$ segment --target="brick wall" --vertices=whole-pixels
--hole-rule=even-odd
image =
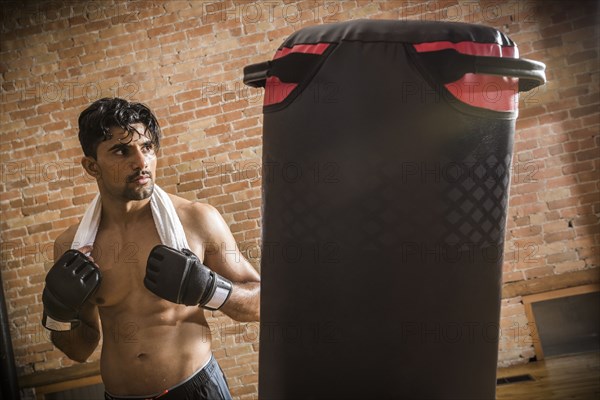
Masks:
[[[259,269],[261,126],[262,92],[242,86],[242,69],[244,65],[269,59],[285,37],[304,26],[360,18],[393,19],[420,19],[480,23],[499,28],[519,44],[521,56],[547,63],[548,85],[522,96],[516,138],[503,279],[508,283],[598,267],[599,231],[598,172],[599,168],[598,105],[598,8],[595,2],[527,1],[284,1],[128,1],[59,1],[3,2],[0,63],[2,93],[0,158],[1,266],[17,367],[22,374],[74,364],[52,346],[40,325],[42,280],[52,263],[52,241],[68,226],[77,222],[97,189],[78,164],[81,153],[77,138],[77,116],[86,105],[103,96],[117,96],[144,102],[156,112],[165,134],[157,181],[166,190],[186,198],[211,203],[223,214],[246,257]],[[236,398],[257,398],[258,324],[237,324],[217,312],[212,318],[215,349]],[[500,365],[527,361],[534,353],[520,297],[503,299]]]
[[[598,274],[600,237],[599,232],[600,198],[598,180],[600,163],[599,110],[599,36],[600,16],[597,5],[589,2],[539,2],[531,24],[521,23],[514,30],[509,26],[509,34],[519,45],[521,56],[546,63],[548,82],[542,89],[522,95],[515,139],[515,148],[503,271],[505,283],[535,279],[593,268]],[[534,355],[528,322],[520,297],[503,299],[499,361],[501,366],[526,361]]]

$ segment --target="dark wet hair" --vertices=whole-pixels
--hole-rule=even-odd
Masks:
[[[129,101],[119,98],[103,98],[93,103],[81,113],[78,120],[79,130],[79,140],[85,155],[97,158],[97,148],[100,142],[111,139],[110,129],[116,127],[121,128],[130,134],[131,140],[135,131],[132,125],[137,123],[141,123],[145,125],[146,129],[145,135],[149,137],[157,152],[160,146],[161,131],[159,124],[155,116],[149,108],[141,103],[127,102]]]

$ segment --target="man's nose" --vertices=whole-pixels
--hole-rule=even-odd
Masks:
[[[135,151],[134,149],[132,156],[132,167],[136,170],[140,170],[144,169],[147,165],[147,161],[145,156],[144,154],[139,147],[135,146],[134,147]]]

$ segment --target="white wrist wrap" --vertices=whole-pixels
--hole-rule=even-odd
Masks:
[[[60,321],[56,320],[44,313],[42,321],[43,326],[47,329],[53,331],[68,331],[73,329],[79,324],[73,324],[72,322],[68,322]]]
[[[216,287],[212,297],[201,307],[211,310],[218,310],[228,299],[232,291],[232,283],[226,279],[216,274],[215,273],[216,283],[215,281]]]

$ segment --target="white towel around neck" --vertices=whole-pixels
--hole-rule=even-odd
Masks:
[[[189,249],[189,245],[182,225],[171,200],[166,192],[155,184],[150,200],[151,209],[156,228],[158,232],[162,244],[180,250],[184,248]],[[100,194],[98,194],[89,206],[84,214],[73,241],[71,248],[77,249],[86,245],[93,245],[97,234],[100,222],[102,205],[100,198]]]

